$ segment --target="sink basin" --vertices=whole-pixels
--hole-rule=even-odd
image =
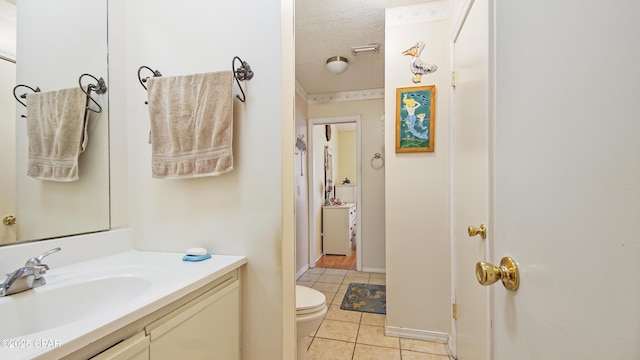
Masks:
[[[11,326],[0,326],[0,339],[6,339],[15,338],[51,329],[80,320],[98,312],[104,307],[125,303],[147,291],[152,282],[148,278],[129,275],[120,275],[116,276],[103,277],[57,285],[46,284],[40,287],[20,293],[0,298],[0,314],[2,314],[2,324],[11,324]]]

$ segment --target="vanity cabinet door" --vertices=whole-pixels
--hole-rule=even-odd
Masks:
[[[146,333],[151,336],[150,355],[151,360],[169,360],[182,359],[231,360],[240,358],[240,312],[239,281],[235,280],[225,287],[213,289],[199,298],[153,323],[146,328]]]
[[[150,337],[145,335],[145,332],[141,332],[134,336],[117,344],[103,352],[91,358],[90,360],[150,360],[149,349]]]

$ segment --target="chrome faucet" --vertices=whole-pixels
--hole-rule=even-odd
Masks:
[[[8,274],[5,280],[0,286],[0,296],[6,296],[44,285],[46,282],[43,276],[49,268],[47,264],[42,264],[42,259],[51,254],[61,250],[61,248],[57,247],[30,259],[26,262],[24,266]]]

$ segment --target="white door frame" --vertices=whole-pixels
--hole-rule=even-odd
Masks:
[[[455,44],[461,32],[469,14],[476,0],[466,0],[459,14],[450,39],[450,69],[452,69],[452,85],[449,89],[450,93],[450,145],[450,260],[451,282],[450,295],[452,304],[456,304],[457,272],[455,215],[456,217],[455,196],[455,184],[456,174],[455,170],[456,158],[455,144],[456,138],[455,83]],[[494,191],[493,186],[493,152],[494,146],[492,142],[494,138],[493,133],[492,115],[493,109],[492,85],[494,82],[493,73],[489,73],[489,102],[488,106],[489,114],[489,157],[487,164],[489,171],[489,194],[488,225],[490,230],[495,228],[492,199]],[[493,307],[493,291],[488,291],[487,307],[487,350],[486,359],[492,360],[494,356],[493,345],[493,330],[492,325],[494,316]],[[457,328],[456,319],[451,317],[450,339],[448,344],[451,354],[457,358]],[[485,251],[489,261],[493,261],[493,236],[489,235],[485,241]],[[489,48],[489,55],[491,58],[493,49]],[[493,43],[489,39],[489,47]],[[492,36],[491,30],[488,36]]]
[[[308,119],[307,129],[308,149],[307,153],[308,175],[308,202],[309,256],[309,268],[314,268],[317,257],[315,250],[318,239],[316,239],[316,223],[313,209],[317,206],[322,206],[322,204],[315,204],[314,192],[313,194],[315,173],[313,134],[313,129],[315,125],[349,123],[356,122],[356,175],[357,179],[356,186],[356,196],[357,206],[361,207],[361,183],[362,179],[361,164],[361,115],[354,115],[352,116],[321,118]],[[362,267],[361,218],[361,211],[359,207],[356,213],[356,269],[360,272]]]

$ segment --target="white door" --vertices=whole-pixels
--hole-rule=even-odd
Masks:
[[[16,101],[13,96],[13,88],[16,83],[15,79],[16,67],[15,63],[0,59],[0,122],[2,129],[0,132],[0,165],[3,169],[0,172],[0,219],[8,215],[15,215],[16,211],[16,186],[15,159],[16,155],[15,150],[15,131],[16,121],[25,121],[21,118],[16,119],[15,111],[16,105]],[[15,242],[16,238],[17,225],[6,225],[0,221],[0,244]]]
[[[494,294],[495,360],[584,359],[640,359],[640,180],[640,23],[637,19],[640,1],[620,1],[609,3],[586,1],[513,1],[495,1],[496,63],[495,91],[489,104],[495,103],[495,150],[492,162],[495,191],[490,228],[494,237],[493,263],[508,255],[520,264],[521,282],[517,292],[506,291],[499,282],[491,287]]]
[[[488,315],[488,288],[480,286],[475,279],[474,268],[476,261],[487,261],[489,238],[484,239],[479,235],[470,237],[466,229],[471,225],[479,229],[481,224],[488,224],[488,184],[489,178],[488,161],[488,4],[486,0],[472,2],[463,11],[462,21],[456,27],[453,36],[455,84],[453,100],[455,105],[453,164],[454,194],[454,226],[453,230],[454,242],[454,298],[457,308],[457,320],[453,323],[455,334],[455,344],[452,349],[459,360],[486,360],[488,353],[489,320]],[[487,235],[493,235],[490,230]]]

